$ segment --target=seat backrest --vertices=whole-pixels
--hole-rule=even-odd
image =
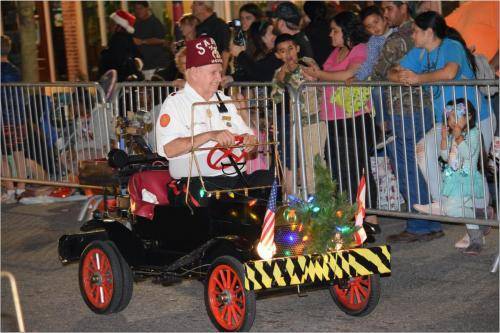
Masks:
[[[128,185],[128,190],[130,197],[132,213],[139,216],[152,220],[154,216],[154,207],[157,205],[169,205],[167,189],[167,185],[172,179],[168,170],[146,170],[148,171],[137,172],[130,177]],[[145,194],[149,197],[146,202],[144,199]]]

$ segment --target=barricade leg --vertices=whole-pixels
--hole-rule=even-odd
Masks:
[[[15,308],[17,321],[19,330],[21,332],[25,332],[25,328],[23,316],[20,301],[19,294],[16,281],[15,278],[12,273],[6,271],[2,271],[1,274],[2,279],[4,277],[8,279],[11,287],[11,290]]]
[[[496,273],[498,270],[499,263],[500,257],[500,253],[496,255],[496,258],[495,258],[490,271],[492,273]]]

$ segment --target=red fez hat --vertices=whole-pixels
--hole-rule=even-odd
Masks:
[[[206,65],[219,63],[222,64],[222,59],[218,50],[215,42],[213,38],[206,36],[202,36],[200,37],[186,42],[186,47],[187,51],[186,56],[186,69],[193,67],[198,67]]]

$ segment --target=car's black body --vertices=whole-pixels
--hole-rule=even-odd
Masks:
[[[208,199],[209,203],[207,207],[195,207],[190,209],[186,206],[156,206],[153,220],[135,216],[131,231],[119,220],[109,218],[105,219],[99,216],[83,224],[81,228],[82,233],[62,236],[59,242],[59,249],[60,259],[64,262],[78,260],[85,246],[92,240],[112,240],[116,245],[127,262],[133,269],[144,270],[152,269],[158,272],[169,272],[168,267],[181,258],[191,254],[190,260],[184,259],[182,266],[201,266],[209,263],[216,257],[222,254],[231,255],[242,261],[254,260],[259,259],[254,250],[260,236],[262,222],[266,208],[265,203],[258,202],[250,208],[247,200],[234,199],[230,200],[216,199],[214,196]],[[228,212],[238,212],[237,216],[232,215]]]

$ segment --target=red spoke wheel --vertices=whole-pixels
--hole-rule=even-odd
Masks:
[[[347,282],[334,285],[329,288],[331,296],[340,309],[346,313],[353,316],[363,316],[369,314],[378,304],[380,297],[380,279],[379,275],[373,274],[373,275],[350,278]]]
[[[80,259],[79,274],[79,280],[80,290],[83,298],[88,307],[97,314],[107,314],[121,311],[127,306],[131,298],[133,286],[133,282],[132,273],[128,265],[112,242],[94,241],[89,244],[84,250]]]
[[[244,273],[242,264],[235,258],[228,256],[224,256],[216,259],[213,263],[209,272],[207,281],[205,285],[205,303],[208,314],[212,322],[218,330],[225,331],[249,331],[255,318],[256,305],[254,292],[245,290],[244,285]]]

